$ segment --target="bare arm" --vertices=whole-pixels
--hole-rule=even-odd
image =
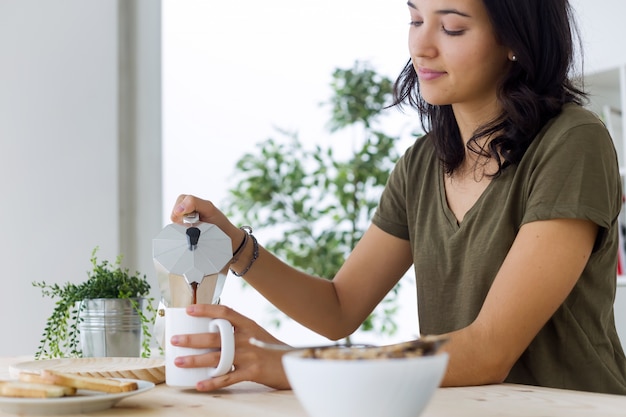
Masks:
[[[393,287],[411,265],[410,247],[408,242],[394,237],[384,232],[375,226],[371,226],[362,238],[332,281],[307,275],[284,264],[265,250],[245,278],[253,286],[271,302],[292,318],[309,328],[331,339],[339,339],[347,336],[357,329],[376,306]]]
[[[258,258],[251,269],[245,274],[245,279],[269,301],[286,314],[303,325],[331,339],[338,339],[348,336],[360,325],[376,306],[393,287],[411,265],[412,261],[409,242],[389,235],[375,226],[371,226],[332,281],[306,274],[286,264],[260,246]],[[180,222],[183,214],[195,211],[199,212],[201,221],[215,224],[230,236],[235,250],[241,241],[244,233],[235,226],[211,203],[191,196],[180,196],[172,213],[172,221]],[[232,265],[234,270],[241,271],[245,268],[252,256],[253,246],[249,243],[237,262]]]
[[[450,362],[443,382],[444,386],[474,385],[502,382],[517,359],[570,292],[588,261],[598,230],[598,226],[589,221],[562,219],[529,223],[522,227],[489,292],[479,315],[471,325],[451,333],[451,341],[444,348],[450,353]],[[261,255],[245,278],[269,300],[291,317],[315,331],[332,339],[338,339],[352,333],[411,265],[412,259],[409,243],[385,233],[375,226],[371,226],[332,282],[305,274],[288,266],[261,248]],[[187,196],[179,209],[175,209],[171,219],[179,222],[181,214],[196,210],[200,212],[202,221],[214,223],[231,236],[235,248],[239,243],[244,233],[229,222],[211,203]],[[241,271],[250,258],[252,248],[249,244],[248,253],[233,267]]]
[[[522,227],[511,249],[499,271],[476,320],[468,327],[451,333],[451,341],[445,346],[450,355],[449,366],[443,382],[445,386],[475,385],[500,382],[505,379],[513,365],[539,331],[570,293],[588,261],[599,227],[590,221],[580,220],[560,219],[529,223]]]

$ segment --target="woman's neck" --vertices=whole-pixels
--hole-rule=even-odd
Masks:
[[[466,146],[469,141],[480,128],[492,122],[498,118],[502,112],[501,108],[495,99],[493,102],[486,103],[479,105],[453,104],[452,107],[459,130],[464,143]]]

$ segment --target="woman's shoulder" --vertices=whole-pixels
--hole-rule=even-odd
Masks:
[[[548,123],[549,130],[565,130],[586,125],[592,125],[604,129],[605,125],[597,114],[586,108],[580,105],[572,103],[569,103],[564,105],[560,113],[552,119],[552,121]]]
[[[558,115],[551,119],[532,142],[524,157],[522,166],[536,167],[545,161],[549,161],[548,165],[562,164],[568,166],[575,164],[580,164],[583,159],[588,166],[607,166],[614,163],[617,170],[617,156],[614,143],[608,130],[600,118],[593,112],[579,105],[573,104],[566,104]]]
[[[424,173],[431,171],[438,163],[434,146],[431,135],[427,134],[417,137],[413,143],[407,147],[395,165],[391,176],[394,180],[410,178],[414,181],[424,177]]]
[[[582,106],[573,103],[564,105],[561,112],[547,123],[534,142],[537,142],[537,146],[544,147],[562,146],[566,142],[573,146],[599,146],[603,143],[612,147],[613,145],[610,135],[605,125],[598,115]]]

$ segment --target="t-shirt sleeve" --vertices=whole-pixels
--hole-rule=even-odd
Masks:
[[[555,133],[558,137],[539,145],[536,151],[538,156],[533,159],[533,167],[527,167],[529,174],[528,191],[525,213],[521,224],[534,221],[561,218],[574,218],[591,220],[605,230],[615,221],[620,212],[622,194],[616,152],[611,138],[603,125],[599,121],[576,125],[564,131]]]
[[[407,240],[409,239],[409,235],[406,206],[406,192],[407,170],[406,164],[407,156],[411,148],[399,159],[391,173],[382,194],[377,208],[371,222],[384,231],[396,237]]]

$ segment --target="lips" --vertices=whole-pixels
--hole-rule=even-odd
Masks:
[[[446,74],[446,72],[433,70],[427,68],[419,67],[417,73],[419,79],[425,81],[429,81],[437,79],[441,77]]]

